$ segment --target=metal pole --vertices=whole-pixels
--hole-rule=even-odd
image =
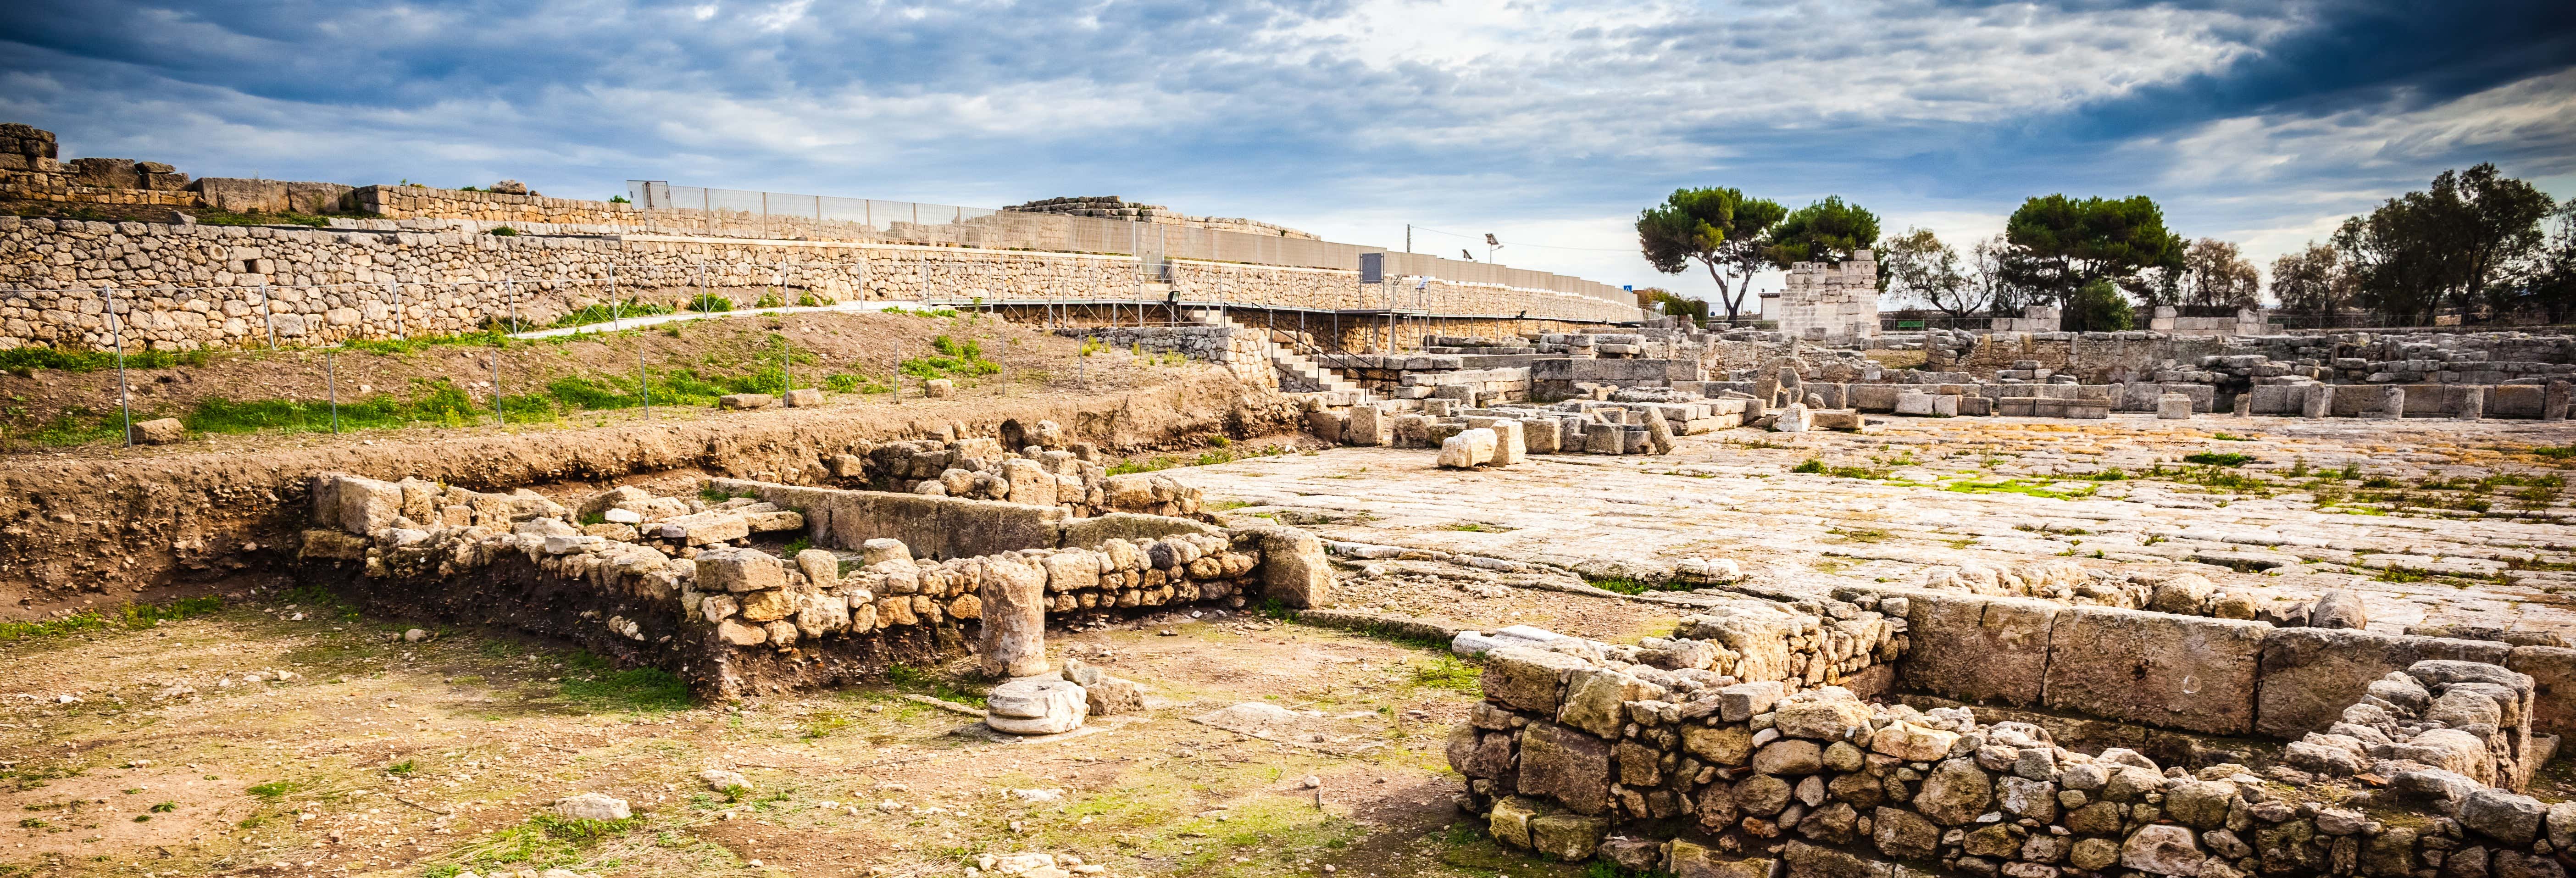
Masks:
[[[331,414],[331,430],[336,436],[340,431],[340,427],[336,391],[336,350],[342,345],[336,345],[326,350],[326,378]]]
[[[901,400],[901,364],[903,360],[901,355],[902,345],[898,338],[894,343],[894,367],[890,379],[894,404],[899,405]]]
[[[497,342],[495,349],[491,356],[492,378],[491,398],[494,409],[496,428],[506,423],[503,415],[501,375],[499,365],[501,347]]]
[[[267,283],[262,283],[259,288],[260,294],[260,306],[268,338],[270,349],[274,351],[277,347],[273,318],[273,311],[270,305],[270,296]]]
[[[107,300],[107,315],[112,334],[118,369],[120,404],[124,425],[125,445],[130,448],[133,444],[133,424],[130,407],[130,392],[121,335],[122,321],[117,317],[115,290],[112,284],[104,288],[104,294]]]

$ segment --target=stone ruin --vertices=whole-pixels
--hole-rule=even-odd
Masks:
[[[2318,629],[1947,591],[1845,588],[1830,601],[1762,602],[1683,620],[1670,636],[1623,647],[1527,629],[1461,633],[1454,648],[1482,659],[1484,699],[1447,742],[1448,760],[1467,780],[1463,799],[1500,843],[1568,861],[1591,860],[1689,878],[1932,874],[2029,877],[2136,874],[2222,878],[2250,875],[2474,876],[2563,877],[2560,854],[2576,841],[2576,803],[2549,805],[2519,792],[2554,751],[2567,714],[2540,701],[2575,665],[2576,651]],[[2245,645],[2219,646],[2227,630]]]
[[[630,486],[612,487],[571,508],[531,493],[491,494],[413,479],[391,482],[343,474],[317,476],[299,553],[305,573],[380,611],[503,626],[571,641],[623,665],[660,667],[712,698],[870,680],[896,662],[934,662],[972,653],[987,676],[1007,680],[988,708],[988,726],[1014,735],[1070,731],[1086,716],[1137,711],[1143,694],[1133,684],[1084,667],[1047,668],[1044,649],[1046,620],[1188,606],[1236,609],[1264,601],[1295,609],[1323,602],[1333,581],[1320,541],[1304,531],[1271,525],[1225,528],[1195,518],[1197,495],[1155,475],[1104,477],[1044,429],[1027,456],[1002,453],[991,438],[891,444],[835,460],[836,479],[863,484],[871,475],[897,483],[928,471],[922,486],[974,485],[960,495],[805,486],[722,478],[702,481],[696,497],[667,496]],[[762,547],[792,539],[801,543],[792,554]]]
[[[1248,219],[1183,215],[1166,206],[1131,202],[1117,196],[1087,196],[1047,198],[1004,207],[1003,211],[1023,213],[1046,213],[1107,218],[1267,235],[1294,239],[1321,240],[1320,236],[1308,232]]]
[[[1839,264],[1819,262],[1801,262],[1791,265],[1783,289],[1776,297],[1779,308],[1776,319],[1780,333],[1794,339],[1817,340],[1835,339],[1864,340],[1880,335],[1878,272],[1873,252],[1864,248]]]

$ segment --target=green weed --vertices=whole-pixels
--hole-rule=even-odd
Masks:
[[[213,596],[180,599],[166,604],[135,604],[107,610],[85,612],[66,617],[20,622],[0,622],[0,642],[6,642],[93,630],[149,628],[164,621],[179,621],[216,612],[222,608],[222,598]]]
[[[2183,461],[2191,464],[2224,467],[2235,467],[2242,466],[2255,460],[2252,456],[2233,452],[2199,452],[2184,457]]]

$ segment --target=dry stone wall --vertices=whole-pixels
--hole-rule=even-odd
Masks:
[[[973,301],[992,298],[1090,300],[1132,297],[1131,260],[1100,256],[825,242],[778,242],[659,236],[522,236],[98,222],[0,217],[0,346],[35,344],[106,349],[113,341],[106,315],[111,287],[130,340],[168,350],[264,345],[273,333],[281,344],[328,344],[354,338],[387,338],[471,331],[506,315],[540,323],[611,296],[678,305],[704,290],[750,299],[755,291],[780,290],[783,300]],[[1224,276],[1228,296],[1291,307],[1358,307],[1361,292],[1351,272],[1175,263],[1177,272]],[[1463,288],[1457,295],[1463,307],[1562,307],[1568,316],[1611,317],[1597,300],[1566,294]]]
[[[1969,708],[1874,704],[1839,686],[1792,692],[1778,682],[1732,682],[1658,676],[1592,650],[1553,643],[1486,652],[1485,699],[1448,739],[1447,759],[1467,780],[1467,800],[1499,843],[1573,862],[1596,858],[1635,871],[1661,869],[1683,878],[1854,878],[1901,874],[2056,878],[2075,875],[2247,876],[2359,875],[2380,878],[2483,875],[2564,876],[2561,856],[2576,839],[2576,804],[2550,805],[2413,757],[2453,763],[2483,757],[2484,742],[2393,751],[2372,765],[2388,786],[2356,794],[2308,788],[2299,770],[2223,761],[2192,768],[2160,765],[2141,753],[2115,747],[2088,754],[2060,745],[2042,725],[1983,721]],[[2493,665],[2424,661],[2382,688],[2389,697],[2455,701],[2451,715],[2490,732],[2530,705],[2530,679]],[[1955,646],[1917,639],[1908,653]],[[1993,658],[1991,648],[1961,661]]]
[[[724,697],[871,677],[892,661],[969,652],[964,626],[981,625],[990,604],[1035,601],[1040,614],[1208,603],[1241,607],[1249,596],[1302,606],[1322,599],[1331,583],[1319,540],[1300,531],[1272,526],[1226,531],[1188,520],[1138,515],[1103,517],[1090,526],[1068,526],[1052,507],[904,495],[948,528],[989,535],[976,554],[916,556],[911,545],[852,525],[863,493],[725,480],[710,481],[709,495],[734,494],[720,503],[619,488],[591,497],[576,511],[531,494],[485,494],[413,479],[392,483],[332,473],[315,479],[310,528],[301,535],[300,556],[316,574],[333,573],[368,601],[465,621],[508,624],[573,640],[626,663],[662,667],[688,680],[701,694]],[[760,532],[803,534],[817,546],[783,558],[746,546]],[[802,510],[778,500],[810,502]]]

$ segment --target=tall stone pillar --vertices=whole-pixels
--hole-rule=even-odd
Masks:
[[[1046,570],[1035,561],[1008,555],[984,559],[979,591],[982,608],[979,668],[987,677],[1026,677],[1046,672],[1045,646]]]
[[[2572,396],[2576,396],[2576,384],[2564,381],[2551,381],[2546,388],[2542,411],[2542,420],[2564,420],[2568,417]]]
[[[2455,406],[2455,415],[2459,420],[2482,420],[2487,387],[2478,385],[2464,385],[2457,388],[2459,394]]]

